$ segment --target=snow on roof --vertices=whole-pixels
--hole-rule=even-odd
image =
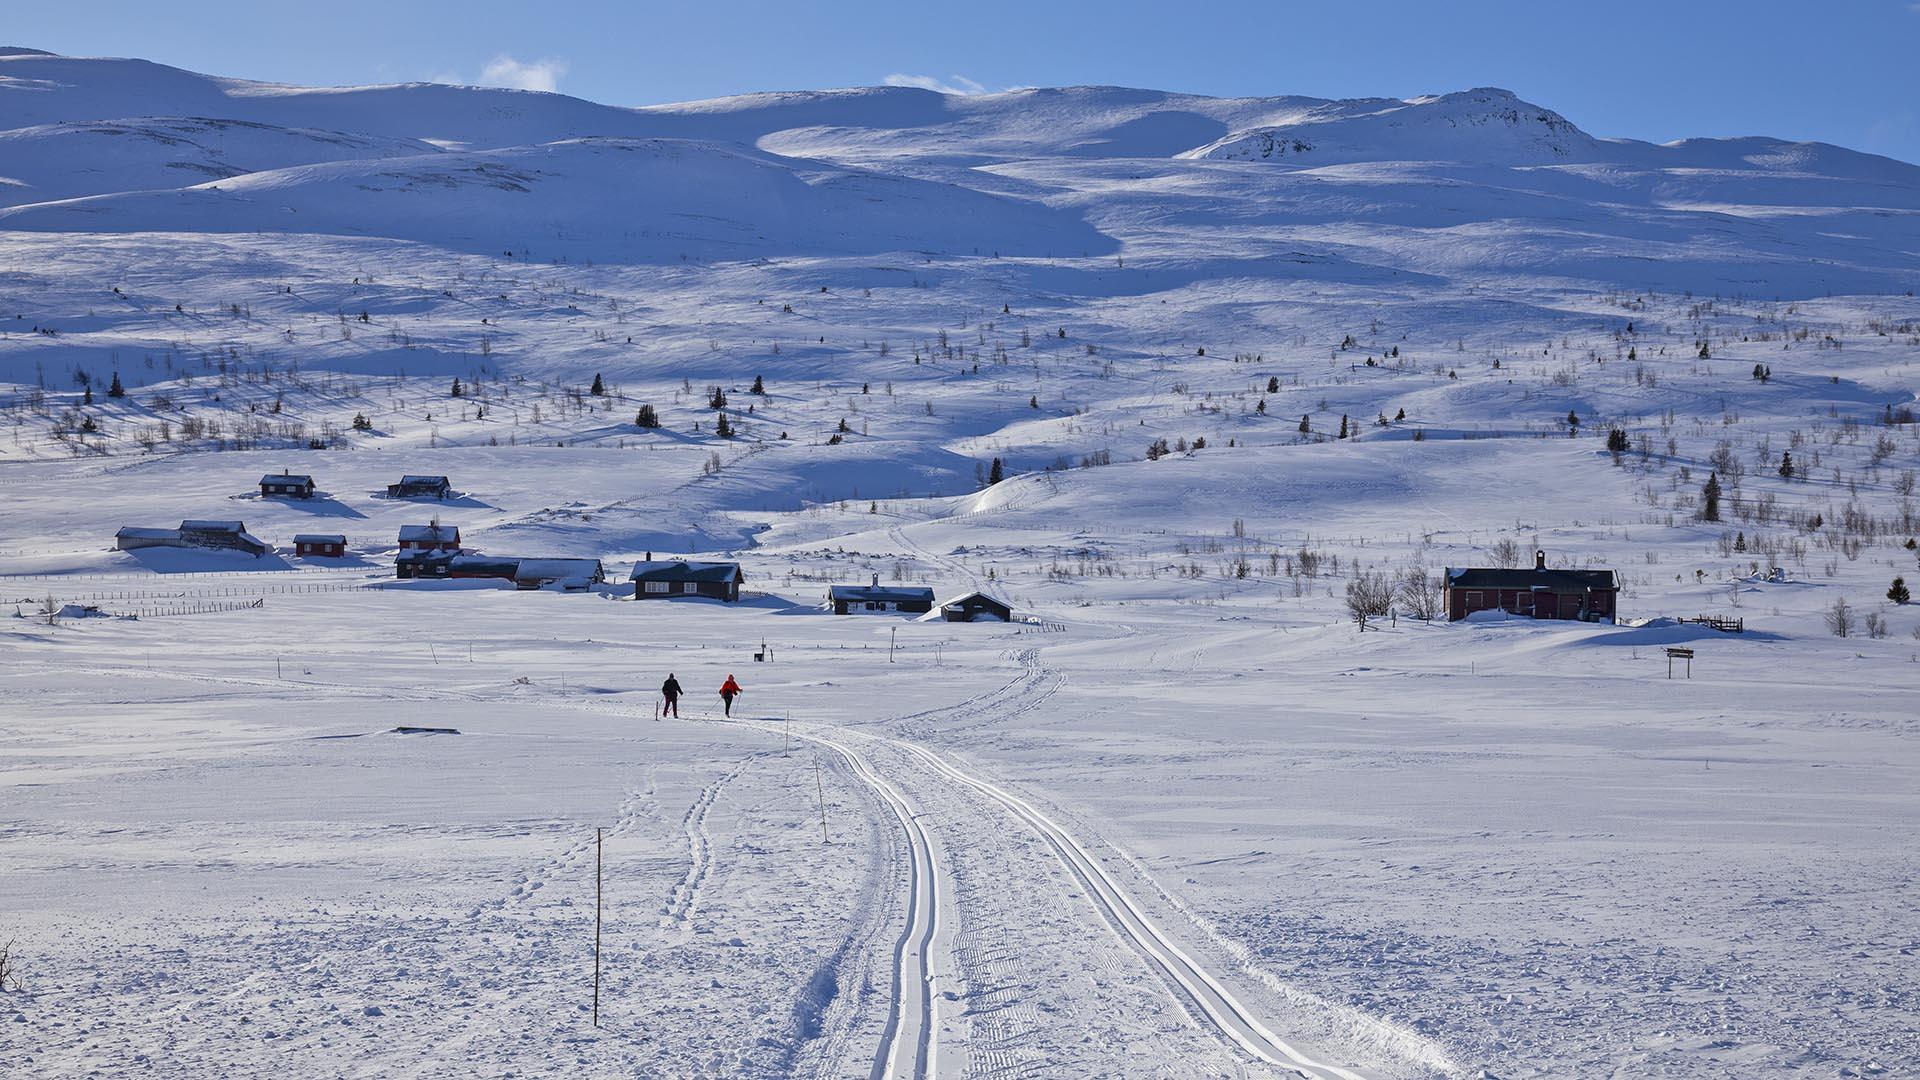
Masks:
[[[1010,605],[1005,601],[979,590],[975,590],[943,601],[940,606],[945,607],[953,607],[977,599],[984,600],[1002,607],[1010,609]]]
[[[134,527],[128,526],[118,530],[115,537],[131,539],[178,539],[180,535],[180,529],[145,527]]]
[[[265,474],[260,481],[262,485],[279,483],[278,484],[300,483],[312,486],[313,480],[311,475],[282,473],[284,474]]]
[[[196,520],[183,520],[180,526],[180,530],[211,531],[241,533],[245,533],[245,527],[243,521],[233,520]]]
[[[337,544],[344,545],[347,540],[343,534],[306,534],[295,534],[292,541],[297,544]]]
[[[834,585],[829,588],[830,598],[863,601],[887,601],[891,602],[924,600],[931,603],[934,597],[933,589],[924,587],[909,587],[866,585]]]
[[[458,540],[459,536],[458,526],[442,524],[438,525],[431,524],[427,525],[402,525],[397,536],[400,541],[419,541]]]
[[[412,475],[402,475],[399,484],[404,485],[437,485],[449,483],[448,477],[444,476]]]
[[[630,576],[631,581],[710,582],[727,583],[742,575],[738,564],[731,562],[699,562],[684,560],[659,560],[637,562]]]
[[[516,578],[544,578],[559,579],[590,578],[603,572],[600,560],[589,558],[536,558],[519,560]]]

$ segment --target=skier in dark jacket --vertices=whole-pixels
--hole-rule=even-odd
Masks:
[[[660,711],[663,716],[670,712],[674,717],[678,718],[677,701],[683,691],[673,674],[670,673],[660,689],[665,701]]]
[[[731,674],[729,674],[719,691],[724,703],[725,715],[731,717],[731,705],[734,698],[742,693],[742,689]]]

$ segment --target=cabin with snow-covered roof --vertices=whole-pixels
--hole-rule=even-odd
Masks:
[[[388,498],[420,498],[447,499],[451,494],[450,482],[447,476],[404,475],[399,482],[388,486]]]
[[[688,596],[738,602],[744,576],[738,564],[731,562],[700,562],[685,560],[652,560],[650,551],[649,558],[636,564],[630,576],[634,586],[634,599],[663,599]]]
[[[940,606],[942,619],[948,622],[1010,622],[1013,615],[1009,604],[982,592],[976,591],[943,602]]]
[[[881,586],[876,573],[870,585],[835,585],[829,587],[827,601],[834,614],[926,613],[931,611],[934,603],[934,594],[932,588],[918,587]]]
[[[437,522],[425,525],[403,525],[398,532],[398,545],[401,551],[433,550],[456,552],[460,550],[461,540],[458,526],[444,525]]]
[[[344,557],[346,550],[346,538],[344,534],[296,534],[293,538],[296,557]]]
[[[260,493],[261,497],[288,497],[305,499],[312,498],[315,493],[315,484],[311,475],[297,475],[284,471],[280,475],[269,474],[262,477],[259,482]]]

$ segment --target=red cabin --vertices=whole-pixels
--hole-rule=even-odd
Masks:
[[[1615,623],[1617,616],[1618,579],[1613,570],[1548,569],[1544,551],[1537,551],[1533,569],[1485,568],[1447,568],[1442,590],[1448,621],[1463,619],[1474,612],[1496,610],[1539,619],[1559,619]]]
[[[336,534],[300,534],[293,537],[296,557],[344,557],[346,550],[346,539],[344,535]]]

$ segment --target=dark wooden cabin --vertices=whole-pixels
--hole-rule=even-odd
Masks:
[[[313,478],[309,475],[297,475],[284,472],[278,475],[269,474],[262,477],[259,483],[261,497],[288,497],[305,499],[313,497],[316,489]]]
[[[690,596],[733,602],[738,602],[744,576],[738,564],[730,562],[699,562],[683,560],[655,561],[650,559],[636,564],[630,576],[634,583],[634,599],[665,599]]]
[[[447,499],[451,494],[450,480],[445,476],[404,475],[399,482],[388,486],[388,497],[393,498],[420,498]]]
[[[933,589],[920,587],[881,586],[876,575],[870,585],[833,585],[828,589],[828,603],[835,614],[927,613],[931,611],[934,603]]]
[[[987,594],[977,591],[943,602],[940,606],[943,619],[949,622],[986,622],[990,621],[1011,622],[1012,611],[1009,605]]]
[[[1548,569],[1544,551],[1537,551],[1534,568],[1446,568],[1443,584],[1443,598],[1448,620],[1460,620],[1477,611],[1497,610],[1539,619],[1560,619],[1614,623],[1617,618],[1618,578],[1613,570]]]

